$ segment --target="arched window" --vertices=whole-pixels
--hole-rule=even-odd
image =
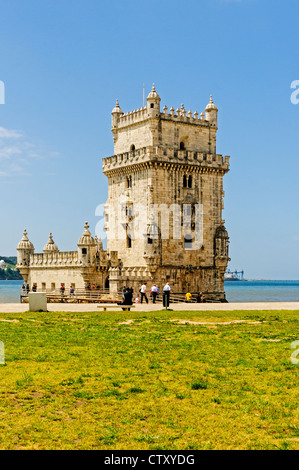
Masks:
[[[192,177],[193,176],[189,175],[188,182],[188,188],[192,188]]]
[[[180,144],[180,150],[185,150],[185,145],[183,141],[181,141]]]
[[[135,150],[135,146],[133,143],[130,148],[130,151],[134,151]]]
[[[82,248],[82,255],[86,255],[87,253],[87,249],[86,248]]]
[[[187,186],[187,176],[185,175],[183,175],[183,187],[186,188]]]

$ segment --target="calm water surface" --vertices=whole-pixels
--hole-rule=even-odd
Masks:
[[[225,290],[228,302],[292,302],[299,301],[299,281],[259,281],[225,281]],[[14,303],[20,301],[20,290],[23,283],[22,281],[0,281],[0,303]]]
[[[299,301],[299,281],[292,280],[294,281],[257,280],[255,281],[226,281],[224,285],[227,299],[230,302],[294,302]]]
[[[23,281],[6,281],[0,280],[0,303],[13,303],[20,302],[20,296],[21,286],[23,285]]]

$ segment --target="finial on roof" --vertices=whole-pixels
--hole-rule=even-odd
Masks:
[[[210,99],[209,103],[206,108],[206,110],[213,110],[211,109],[218,111],[218,110],[215,104],[214,103],[212,95],[210,95]]]
[[[118,113],[123,114],[123,112],[120,107],[119,104],[119,102],[117,98],[116,100],[116,104],[113,110],[112,109],[112,113]]]

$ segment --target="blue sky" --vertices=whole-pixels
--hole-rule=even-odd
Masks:
[[[147,95],[154,81],[163,106],[178,108],[183,102],[186,109],[201,112],[208,102],[211,92],[219,110],[218,153],[231,155],[231,171],[224,177],[225,197],[224,217],[230,237],[230,269],[244,269],[246,276],[252,278],[299,279],[299,221],[298,212],[299,188],[297,182],[299,167],[298,134],[299,106],[291,103],[291,82],[299,79],[298,62],[298,0],[190,0],[186,2],[171,0],[150,1],[50,0],[1,0],[0,5],[0,79],[5,85],[5,104],[0,105],[0,186],[1,206],[0,255],[13,255],[25,227],[37,250],[41,252],[51,230],[61,251],[76,249],[76,243],[83,230],[84,222],[88,219],[93,233],[99,219],[95,214],[96,207],[107,199],[107,180],[101,172],[101,158],[114,154],[111,130],[111,112],[117,97],[124,112],[142,107],[143,83]]]

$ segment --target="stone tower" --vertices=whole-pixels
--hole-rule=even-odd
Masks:
[[[105,226],[107,233],[107,251],[111,261],[109,276],[111,290],[119,290],[123,284],[130,285],[137,289],[141,282],[158,283],[161,289],[168,280],[174,291],[183,293],[187,290],[208,292],[211,299],[225,301],[224,276],[228,261],[228,236],[222,219],[223,199],[223,175],[229,171],[229,157],[216,154],[217,114],[218,110],[211,97],[204,113],[186,111],[183,104],[178,109],[164,107],[160,109],[161,100],[154,86],[148,96],[146,106],[128,113],[123,113],[117,101],[112,113],[112,130],[114,145],[114,155],[103,159],[103,171],[108,179],[108,198],[105,211]]]
[[[29,272],[30,268],[30,258],[31,256],[34,252],[34,246],[30,241],[26,230],[25,228],[22,239],[18,245],[17,250],[17,266],[21,273],[25,282],[27,283],[28,281]]]

